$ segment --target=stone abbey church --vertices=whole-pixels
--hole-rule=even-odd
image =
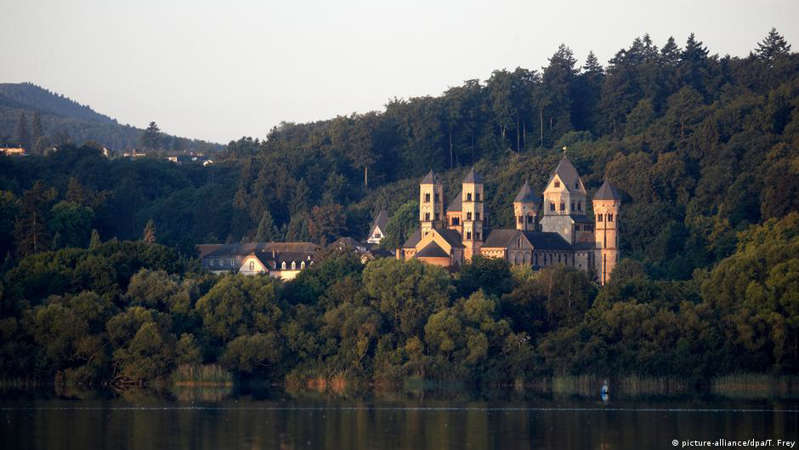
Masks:
[[[488,229],[489,220],[484,209],[485,190],[480,176],[472,169],[463,180],[461,192],[444,208],[443,186],[438,176],[431,170],[420,183],[419,216],[420,226],[396,252],[396,258],[404,260],[415,258],[424,262],[455,269],[476,255],[504,259],[514,265],[531,265],[534,269],[559,264],[596,274],[598,281],[604,285],[619,259],[617,226],[619,218],[621,198],[614,187],[606,180],[592,198],[594,218],[587,217],[587,192],[577,170],[564,155],[550,177],[543,194],[543,204],[525,181],[513,203],[516,229]]]

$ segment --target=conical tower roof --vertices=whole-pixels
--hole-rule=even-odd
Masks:
[[[433,171],[434,170],[430,170],[426,176],[423,179],[420,184],[436,184],[437,180],[437,177]]]
[[[621,200],[621,196],[612,184],[605,180],[601,186],[594,195],[593,198],[595,200],[612,200],[617,201]]]
[[[473,183],[477,184],[482,183],[482,178],[475,172],[474,167],[472,167],[463,180],[463,183]]]
[[[530,187],[527,181],[525,182],[517,195],[514,200],[514,202],[527,203],[536,202],[536,197],[533,191]]]

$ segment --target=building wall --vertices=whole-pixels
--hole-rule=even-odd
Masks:
[[[574,244],[574,221],[569,215],[545,215],[541,218],[540,223],[541,231],[546,232],[555,232],[559,234],[570,244]]]
[[[440,184],[420,184],[419,211],[419,219],[421,223],[423,236],[428,233],[435,223],[439,223],[445,219],[444,209],[443,186]]]
[[[592,203],[595,216],[595,234],[596,264],[597,276],[601,284],[605,284],[610,278],[611,274],[619,259],[617,226],[619,218],[619,212],[620,206],[619,202],[611,200],[596,200]]]
[[[428,264],[444,267],[451,267],[451,261],[449,257],[419,257],[418,260]]]

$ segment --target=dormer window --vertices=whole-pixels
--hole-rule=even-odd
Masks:
[[[560,182],[556,180],[554,183],[554,187],[559,188],[560,186]]]

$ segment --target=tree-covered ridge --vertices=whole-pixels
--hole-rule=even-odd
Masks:
[[[82,105],[69,98],[31,83],[21,83],[17,84],[7,83],[0,83],[0,104],[6,106],[38,110],[42,112],[79,119],[103,123],[117,123],[114,119],[96,112],[88,105]]]
[[[175,252],[158,244],[143,242],[96,241],[90,249],[67,249],[28,256],[3,275],[0,296],[0,377],[57,379],[75,383],[119,386],[167,378],[180,364],[218,364],[240,377],[272,382],[303,383],[308,378],[341,377],[384,383],[400,382],[409,376],[443,380],[465,380],[478,384],[502,384],[556,374],[676,376],[689,385],[706,386],[711,377],[739,372],[796,373],[799,363],[799,298],[799,212],[743,231],[736,252],[713,268],[697,271],[689,281],[658,281],[647,276],[639,262],[623,259],[609,284],[599,290],[583,271],[557,266],[535,272],[522,267],[511,270],[506,261],[477,257],[457,274],[416,261],[404,262],[388,258],[362,264],[356,253],[335,250],[287,284],[266,276],[213,276],[197,272],[198,266],[178,258]]]
[[[692,35],[681,49],[672,39],[660,48],[644,35],[602,67],[593,57],[580,69],[567,46],[560,47],[543,70],[497,71],[486,82],[471,80],[439,96],[392,101],[384,111],[306,124],[285,124],[271,131],[265,141],[243,138],[228,145],[225,159],[210,167],[182,166],[159,160],[108,160],[90,147],[65,146],[49,156],[0,159],[0,250],[4,258],[0,291],[0,377],[61,376],[88,383],[147,380],[169,374],[178,364],[217,363],[242,376],[280,381],[313,376],[349,375],[375,380],[396,380],[409,375],[442,379],[465,378],[490,382],[559,373],[673,375],[697,381],[738,371],[796,373],[799,356],[797,231],[799,223],[799,58],[774,30],[745,58],[715,57]],[[609,284],[599,289],[585,274],[560,267],[535,272],[509,269],[505,262],[478,258],[456,275],[418,263],[382,259],[363,265],[355,255],[332,253],[287,284],[264,277],[208,276],[192,261],[194,243],[270,239],[329,241],[340,236],[364,237],[374,214],[382,208],[391,212],[386,246],[396,246],[418,223],[418,181],[431,167],[440,172],[450,199],[471,164],[485,178],[488,225],[511,227],[511,201],[525,179],[539,195],[565,146],[591,195],[606,177],[624,194],[619,225],[622,259]]]
[[[128,125],[119,124],[115,119],[96,112],[87,105],[82,105],[60,94],[55,93],[31,83],[1,83],[0,88],[0,145],[23,145],[29,153],[42,153],[48,148],[69,143],[77,144],[91,142],[118,151],[134,148],[140,148],[142,130]],[[214,151],[222,148],[218,144],[163,134],[163,140],[159,148],[177,150]]]

